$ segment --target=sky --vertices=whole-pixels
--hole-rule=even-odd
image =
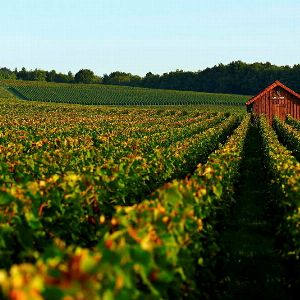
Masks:
[[[221,63],[226,64],[232,61],[241,60],[248,63],[268,61],[277,65],[292,65],[300,63],[300,0],[148,0],[32,0],[0,0],[1,17],[0,22],[0,67],[36,69],[36,68],[76,73],[79,69],[86,68],[93,70],[98,76],[118,70],[135,74],[144,75],[149,71],[160,74],[178,69],[189,71],[197,71]]]

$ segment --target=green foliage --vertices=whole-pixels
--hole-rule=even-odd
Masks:
[[[112,73],[108,75],[104,75],[103,79],[103,83],[105,84],[114,85],[129,85],[133,86],[136,84],[138,84],[141,79],[141,77],[134,75],[130,74],[132,73],[118,72],[112,72]]]
[[[12,78],[6,78],[9,79],[15,79],[29,81],[39,81],[37,82],[44,81],[62,83],[69,83],[74,82],[74,78],[71,72],[67,74],[58,73],[54,70],[50,71],[50,72],[42,70],[37,69],[33,70],[27,70],[23,67],[20,71],[16,70],[14,72],[14,77]]]
[[[260,130],[264,146],[265,162],[269,175],[272,179],[272,193],[273,205],[277,208],[279,217],[277,226],[281,235],[284,240],[285,252],[284,254],[298,259],[300,254],[300,232],[299,230],[300,218],[300,163],[292,155],[292,153],[279,143],[278,139],[273,129],[269,125],[265,117],[260,117]],[[275,119],[275,126],[279,125],[279,121]]]
[[[192,92],[187,92],[160,90],[137,88],[117,86],[101,85],[67,85],[42,83],[22,82],[15,81],[5,83],[11,87],[25,99],[40,101],[53,102],[75,103],[82,104],[107,105],[188,105],[217,105],[240,106],[244,106],[248,97],[235,95],[215,94]]]
[[[149,72],[143,77],[129,73],[117,71],[109,74],[104,74],[103,79],[104,84],[122,85],[149,88],[188,91],[194,91],[214,93],[221,93],[249,95],[254,95],[276,80],[279,80],[296,91],[300,92],[299,87],[300,65],[288,66],[276,66],[268,62],[264,63],[255,62],[250,64],[240,61],[234,61],[226,65],[221,63],[212,67],[194,72],[179,70],[164,73],[161,75]],[[36,70],[27,70],[23,67],[19,72],[18,70],[12,71],[6,68],[2,68],[5,70],[3,79],[12,79],[16,78],[22,80],[37,80],[35,74]],[[56,71],[46,71],[40,70],[46,74],[46,80],[50,82],[65,83],[72,83],[76,82],[73,75],[69,72],[68,74],[56,73]],[[95,75],[95,82],[100,83],[102,78]]]
[[[0,114],[0,236],[0,293],[9,299],[174,299],[200,299],[205,297],[205,290],[214,276],[213,271],[220,251],[217,229],[220,225],[219,215],[227,216],[234,202],[233,197],[244,153],[245,139],[250,127],[250,115],[218,111],[219,107],[174,107],[146,108],[68,105],[64,104],[35,103],[13,99],[2,99]],[[279,217],[275,218],[280,233],[284,238],[285,255],[298,259],[299,255],[300,164],[278,140],[277,136],[264,117],[258,122],[263,143],[265,164],[272,185],[273,199]],[[293,128],[275,119],[274,125],[282,136],[297,132]],[[43,88],[49,85],[39,84]]]
[[[93,210],[95,204],[101,203],[101,191],[105,190],[92,182],[95,177],[102,176],[98,183],[118,176],[123,168],[120,158],[128,156],[127,151],[131,151],[131,164],[140,176],[139,162],[143,161],[142,169],[158,170],[153,179],[161,174],[188,164],[194,165],[209,155],[221,141],[226,139],[237,125],[240,117],[191,111],[183,113],[179,110],[128,110],[126,114],[121,114],[123,109],[84,108],[79,112],[78,107],[70,108],[67,114],[64,106],[56,106],[56,114],[45,103],[35,107],[29,112],[40,111],[31,119],[23,119],[24,113],[28,114],[28,103],[20,103],[13,121],[2,120],[1,151],[5,156],[1,163],[1,178],[4,192],[11,197],[3,203],[2,228],[4,244],[8,242],[7,236],[13,237],[3,249],[14,250],[18,242],[23,254],[8,271],[1,271],[0,282],[4,294],[25,299],[60,299],[67,297],[90,299],[112,299],[169,298],[172,294],[180,297],[203,296],[197,277],[200,269],[216,257],[218,250],[213,231],[214,217],[219,209],[230,206],[234,183],[238,177],[238,169],[242,156],[244,139],[249,126],[250,118],[246,117],[224,146],[210,156],[207,163],[199,166],[191,177],[166,184],[145,200],[135,197],[133,206],[117,206],[112,215],[106,215],[101,211]],[[96,247],[82,248],[75,236],[82,233],[81,240],[95,233]],[[99,170],[101,156],[108,160]],[[116,166],[109,166],[109,160],[118,162]],[[204,130],[204,121],[212,127]],[[111,191],[117,192],[118,187],[110,187]],[[28,260],[29,253],[31,263],[20,263]],[[144,160],[149,153],[151,160]],[[60,235],[64,232],[75,235]],[[80,118],[80,124],[73,123]],[[21,163],[21,167],[13,163]]]
[[[12,94],[8,92],[5,88],[0,86],[0,99],[3,98],[12,98],[13,96]]]
[[[295,129],[300,130],[300,121],[293,118],[292,118],[289,114],[286,119],[286,123],[289,125],[290,125],[295,128]]]
[[[15,72],[18,80],[19,79],[34,81],[46,81],[47,76],[47,72],[43,70],[37,69],[28,71],[24,68],[22,68],[22,70],[18,72]]]
[[[255,95],[276,80],[279,80],[296,91],[300,91],[299,79],[300,73],[300,65],[288,66],[277,66],[270,63],[259,63],[257,62],[249,64],[241,61],[234,61],[226,65],[221,63],[210,68],[194,72],[179,70],[168,72],[161,75],[149,73],[138,82],[130,82],[128,85],[152,88],[183,90],[189,90],[214,93],[230,93],[246,95]]]
[[[100,79],[95,76],[94,72],[88,69],[82,69],[76,73],[74,78],[76,83],[82,83],[87,84],[96,83],[98,79],[98,83],[100,83]]]
[[[273,126],[275,130],[279,136],[281,141],[290,149],[300,162],[300,131],[297,130],[293,127],[281,121],[276,117],[273,122]],[[296,125],[297,121],[295,120],[294,124]],[[291,120],[290,118],[290,122],[292,122]]]
[[[123,204],[127,205],[136,203],[168,180],[185,175],[192,171],[199,162],[204,162],[210,153],[220,145],[238,124],[240,117],[221,113],[188,112],[183,113],[179,110],[164,110],[165,116],[158,114],[156,110],[129,110],[120,120],[120,114],[125,109],[102,111],[97,108],[82,107],[82,111],[77,107],[66,113],[66,106],[32,106],[25,102],[14,108],[15,116],[6,116],[0,124],[3,131],[2,138],[2,158],[0,183],[5,187],[2,191],[6,200],[5,205],[6,211],[11,211],[12,215],[6,215],[2,220],[3,224],[10,223],[9,230],[3,238],[3,251],[10,243],[15,245],[6,255],[6,259],[0,263],[9,265],[13,256],[20,260],[25,257],[33,259],[37,251],[44,248],[50,236],[55,236],[68,242],[84,246],[94,245],[103,233],[103,228],[96,226],[101,215],[110,216],[114,211],[113,206]],[[34,114],[34,108],[39,111],[36,117],[24,122],[23,115]],[[24,243],[23,237],[25,227],[28,239],[32,241],[29,245]],[[74,113],[79,123],[70,121]],[[22,129],[21,136],[18,136],[20,125]],[[30,229],[35,231],[34,235],[30,235]],[[192,118],[190,114],[198,115]]]
[[[8,80],[6,79],[12,80],[16,79],[16,76],[14,72],[7,68],[0,68],[0,80]]]

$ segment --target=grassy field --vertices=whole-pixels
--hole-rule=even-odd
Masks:
[[[60,84],[40,82],[16,81],[8,81],[0,83],[2,87],[14,95],[22,99],[28,100],[84,104],[103,105],[182,105],[216,105],[239,106],[244,106],[249,97],[240,95],[218,94],[196,92],[152,89],[120,86],[99,85],[69,84]]]
[[[1,86],[0,87],[0,98],[11,98],[13,96],[5,87]]]

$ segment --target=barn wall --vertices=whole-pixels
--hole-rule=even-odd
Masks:
[[[289,114],[296,119],[300,119],[300,100],[296,97],[283,89],[281,89],[281,95],[285,97],[285,99],[280,99],[276,100],[276,101],[272,99],[272,90],[268,92],[263,95],[253,103],[253,113],[257,115],[264,114],[272,121],[273,115],[277,115],[282,118],[286,115]],[[280,111],[281,115],[278,115],[279,105],[281,110]]]

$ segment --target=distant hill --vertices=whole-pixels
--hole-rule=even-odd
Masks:
[[[2,81],[2,91],[8,92],[17,97],[26,100],[30,100],[50,102],[55,102],[100,105],[199,105],[203,104],[208,105],[230,105],[243,106],[249,97],[241,95],[202,93],[198,92],[150,89],[133,87],[96,84],[62,84],[42,82],[20,81]]]

